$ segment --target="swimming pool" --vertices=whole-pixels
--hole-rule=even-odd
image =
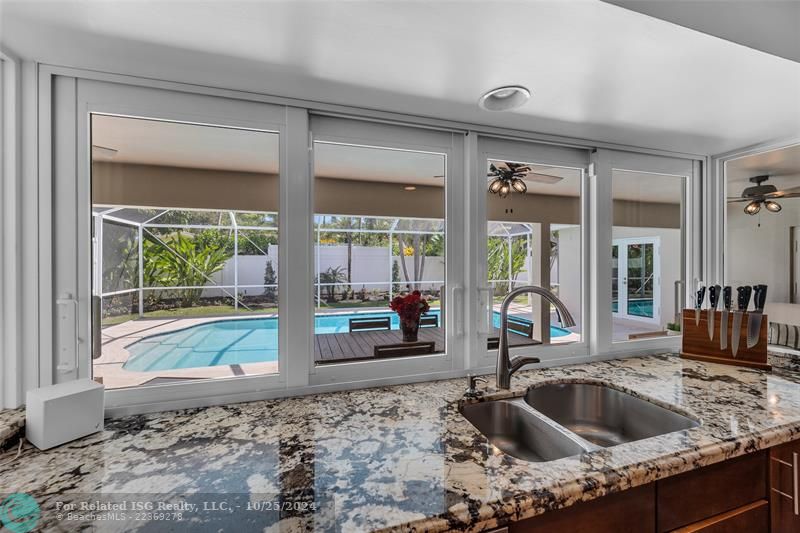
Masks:
[[[653,318],[653,299],[632,299],[628,301],[628,314],[634,316]],[[612,311],[616,313],[618,310],[618,302],[612,302]]]
[[[278,317],[242,318],[212,321],[175,331],[148,336],[126,347],[130,356],[123,366],[127,370],[140,372],[276,361],[278,356]],[[399,317],[391,312],[354,313],[319,315],[315,316],[315,333],[319,334],[348,332],[350,318],[374,318],[391,317],[391,329],[399,329]],[[551,337],[560,337],[568,335],[570,331],[551,325]],[[494,326],[499,327],[500,315],[494,312]],[[430,314],[439,316],[440,311],[434,310]]]

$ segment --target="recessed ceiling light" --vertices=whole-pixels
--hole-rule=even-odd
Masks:
[[[479,106],[483,109],[490,111],[504,111],[516,108],[522,106],[530,98],[531,94],[527,88],[520,86],[504,86],[489,91],[482,96],[479,100]]]
[[[416,187],[414,186],[406,186],[405,185],[404,190],[408,191],[412,191],[416,190]]]

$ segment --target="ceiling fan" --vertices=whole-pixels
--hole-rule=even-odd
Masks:
[[[778,190],[773,184],[763,184],[769,179],[770,175],[760,175],[749,178],[749,181],[756,185],[745,188],[740,197],[728,197],[727,203],[740,202],[748,202],[744,208],[744,212],[750,215],[755,215],[760,211],[762,205],[769,211],[774,213],[781,212],[782,206],[774,200],[781,199],[800,197],[800,187],[795,187],[784,190]]]
[[[533,172],[529,165],[521,163],[505,162],[497,161],[490,164],[489,169],[488,177],[492,178],[489,184],[489,192],[497,194],[501,197],[505,197],[511,192],[525,193],[527,190],[527,186],[523,180],[540,183],[553,184],[563,180],[562,177]]]

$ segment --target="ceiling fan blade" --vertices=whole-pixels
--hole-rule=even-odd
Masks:
[[[512,170],[511,169],[507,163],[502,161],[497,161],[490,166],[492,166],[496,169],[502,172],[509,172]]]
[[[782,199],[791,198],[796,198],[800,197],[800,191],[796,192],[792,192],[787,194],[785,194],[781,197]]]
[[[524,175],[523,179],[527,181],[532,182],[547,184],[554,184],[560,182],[565,178],[546,174],[534,173],[529,173]]]
[[[751,198],[730,197],[729,197],[727,200],[728,203],[743,202],[749,202],[754,200]]]

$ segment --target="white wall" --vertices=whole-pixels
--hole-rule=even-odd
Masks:
[[[391,270],[389,264],[389,249],[382,247],[374,247],[352,246],[352,282],[354,290],[360,290],[360,284],[367,284],[364,288],[386,291],[390,288],[387,281],[391,280]],[[271,260],[277,275],[279,246],[271,245],[267,256],[239,256],[239,285],[262,285],[264,281],[264,272],[267,260]],[[319,271],[323,272],[331,267],[346,269],[347,261],[347,247],[343,245],[319,246]],[[420,286],[426,288],[436,288],[444,281],[445,263],[444,257],[426,257],[423,275],[421,281],[429,281],[434,283]],[[230,286],[234,285],[234,261],[231,257],[226,263],[222,270],[213,276],[215,284]],[[254,295],[263,293],[263,288],[240,288],[239,293]],[[413,275],[413,257],[405,257],[409,275]],[[218,296],[220,291],[211,289],[204,292],[204,296]],[[401,283],[404,279],[401,266],[399,272]],[[400,258],[394,255],[393,260],[398,263]]]
[[[790,227],[800,225],[800,198],[779,201],[783,208],[780,213],[770,213],[763,209],[758,215],[752,216],[743,213],[743,203],[729,204],[727,211],[727,232],[726,283],[733,285],[748,284],[768,284],[767,302],[790,302]]]
[[[582,279],[580,271],[581,259],[581,230],[580,226],[576,226],[558,230],[558,247],[559,255],[558,260],[554,267],[557,271],[557,276],[553,276],[553,280],[558,279],[559,284],[558,293],[560,298],[573,315],[579,327],[582,327],[581,283]]]
[[[661,327],[673,321],[675,312],[674,295],[674,282],[681,277],[681,231],[676,229],[624,227],[615,226],[612,233],[613,239],[644,237],[658,237],[660,241],[661,273],[660,291],[661,305]],[[559,249],[558,276],[560,280],[559,295],[569,309],[577,315],[581,308],[580,279],[580,227],[559,229]]]

